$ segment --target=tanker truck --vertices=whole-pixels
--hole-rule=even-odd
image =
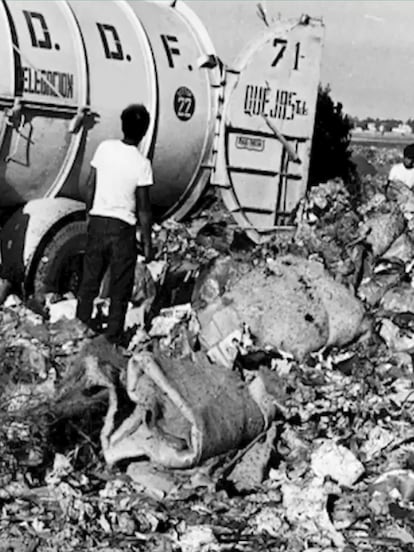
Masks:
[[[224,65],[217,55],[209,35],[197,15],[183,2],[46,0],[0,0],[0,245],[2,274],[27,296],[48,288],[61,292],[79,281],[86,238],[85,210],[83,199],[91,159],[100,140],[120,136],[120,111],[130,103],[144,103],[151,114],[151,126],[140,148],[152,161],[154,176],[151,198],[155,220],[160,221],[170,217],[180,220],[192,209],[207,186],[218,186],[224,202],[240,226],[257,242],[267,239],[269,232],[288,226],[289,216],[306,189],[319,76],[323,33],[323,23],[307,16],[291,21],[264,22],[263,32],[242,51],[231,67]]]

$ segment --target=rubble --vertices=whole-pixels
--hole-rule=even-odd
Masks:
[[[414,313],[414,288],[407,283],[390,288],[383,296],[382,295],[381,304],[382,309],[388,313]]]
[[[314,451],[311,456],[311,466],[314,473],[320,477],[330,477],[341,485],[350,487],[355,483],[364,472],[364,468],[361,462],[353,455],[351,451],[342,446],[330,441],[323,441]]]
[[[178,541],[183,552],[204,552],[209,551],[213,552],[219,550],[218,543],[213,532],[212,528],[204,525],[195,525],[193,526],[189,526],[181,536]]]
[[[382,256],[383,259],[395,260],[399,260],[407,266],[412,260],[414,256],[414,243],[412,238],[409,234],[405,233],[399,236],[391,245],[385,252]]]
[[[294,239],[295,244],[306,257],[313,255],[322,260],[326,267],[335,278],[346,285],[357,285],[362,262],[362,248],[361,243],[363,239],[360,232],[361,217],[353,207],[350,195],[342,181],[334,180],[312,188],[305,199],[303,199],[298,210],[297,219],[297,227]]]
[[[234,485],[238,492],[242,493],[248,491],[252,491],[258,488],[265,479],[269,468],[271,457],[274,452],[277,435],[277,427],[274,423],[266,433],[265,438],[263,442],[255,442],[253,446],[239,460],[229,475],[227,479]]]
[[[379,476],[370,486],[370,492],[371,496],[370,507],[374,512],[381,512],[388,511],[392,504],[399,504],[401,508],[410,511],[413,509],[414,490],[414,471],[405,469],[395,469],[387,472]],[[409,535],[411,540],[413,539],[412,535]]]
[[[391,211],[386,213],[376,212],[371,215],[361,224],[360,231],[365,237],[365,240],[375,257],[379,257],[385,253],[395,241],[398,238],[402,235],[405,226],[403,214],[396,208]]]
[[[288,482],[283,483],[281,489],[283,497],[283,502],[288,520],[292,523],[300,525],[300,529],[303,536],[306,540],[313,538],[319,546],[327,547],[333,544],[337,548],[343,548],[345,544],[344,538],[340,532],[336,530],[329,517],[327,509],[328,494],[329,490],[325,487],[321,478],[316,477],[312,479],[298,483]]]
[[[73,299],[68,299],[61,301],[49,304],[48,309],[49,319],[52,324],[64,318],[68,320],[72,320],[76,317],[76,312],[77,302],[75,298]]]
[[[360,149],[378,174],[365,174],[363,202],[356,205],[340,180],[316,186],[301,204],[302,216],[295,237],[257,246],[242,241],[229,215],[218,206],[188,223],[166,222],[155,229],[160,261],[137,268],[137,283],[127,320],[128,348],[114,349],[101,337],[88,338],[74,315],[74,297],[50,297],[36,313],[17,297],[9,294],[0,309],[1,358],[0,453],[1,547],[13,550],[139,550],[177,552],[181,550],[280,550],[285,552],[366,550],[370,552],[409,551],[414,543],[412,508],[414,391],[412,354],[414,347],[412,284],[413,239],[410,200],[405,189],[384,194],[387,168],[399,152]],[[106,299],[97,304],[96,313],[105,324]],[[379,231],[386,220],[387,232]]]

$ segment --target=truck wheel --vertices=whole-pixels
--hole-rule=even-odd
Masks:
[[[85,251],[87,235],[87,227],[85,221],[72,221],[67,224],[57,232],[46,246],[38,262],[33,275],[31,286],[35,296],[40,296],[45,293],[52,292],[63,294],[70,291],[76,294],[80,284],[82,273],[83,256]]]

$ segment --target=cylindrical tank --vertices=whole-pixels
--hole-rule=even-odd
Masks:
[[[100,140],[121,136],[120,113],[128,103],[145,103],[151,115],[151,126],[140,149],[152,159],[155,184],[151,190],[154,210],[158,217],[174,216],[182,217],[198,199],[209,178],[217,116],[220,74],[218,68],[202,62],[215,52],[206,31],[194,13],[183,3],[131,1],[118,0],[98,3],[91,0],[23,0],[2,0],[0,7],[0,208],[11,208],[42,197],[63,197],[81,199],[92,156]]]

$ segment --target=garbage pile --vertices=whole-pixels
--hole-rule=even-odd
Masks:
[[[8,297],[0,310],[1,355],[0,460],[1,491],[0,550],[135,550],[180,552],[274,550],[292,552],[412,550],[414,545],[414,432],[411,425],[414,412],[413,362],[414,342],[413,246],[411,198],[407,190],[386,190],[378,178],[375,193],[357,206],[340,180],[314,187],[299,207],[296,233],[291,240],[255,246],[225,218],[219,205],[202,218],[181,224],[170,222],[155,228],[159,259],[150,266],[137,263],[135,287],[126,322],[126,347],[113,349],[102,337],[88,338],[75,318],[75,297],[45,297],[46,310],[37,315],[13,295]],[[95,317],[104,328],[108,300],[103,296],[96,303]]]

